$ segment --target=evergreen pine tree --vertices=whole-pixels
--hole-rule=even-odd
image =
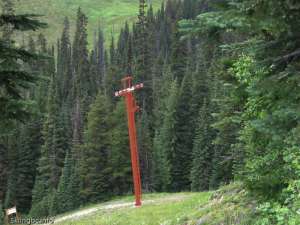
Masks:
[[[109,132],[111,127],[109,121],[110,104],[107,98],[100,93],[97,97],[95,102],[94,102],[88,115],[88,120],[84,146],[83,147],[84,154],[83,155],[81,161],[80,175],[82,184],[81,193],[83,199],[87,202],[95,202],[107,199],[110,195],[112,190],[110,184],[109,179],[111,172],[108,167],[110,151],[110,143]]]
[[[138,132],[137,131],[138,140],[139,152],[139,156],[141,171],[141,175],[142,179],[143,189],[147,191],[150,191],[151,181],[151,171],[152,149],[152,141],[150,129],[149,127],[150,125],[149,117],[146,111],[143,111],[139,119],[137,124],[137,128]]]
[[[107,70],[107,73],[105,74],[104,81],[104,87],[103,87],[105,94],[109,99],[110,97],[111,102],[115,102],[116,100],[114,96],[114,90],[117,90],[120,86],[120,80],[123,74],[120,74],[121,71],[119,71],[119,66],[117,63],[117,56],[116,52],[115,45],[114,37],[112,37],[109,49],[109,62]]]
[[[154,189],[160,191],[170,191],[174,190],[171,184],[172,179],[171,168],[174,161],[175,144],[177,141],[177,135],[175,129],[178,122],[177,119],[177,111],[179,92],[177,85],[177,81],[176,80],[171,83],[170,88],[170,94],[166,101],[166,109],[164,113],[162,127],[156,133],[154,140],[154,150],[153,169],[153,173]]]
[[[4,225],[4,216],[5,218],[3,206],[2,204],[2,201],[0,201],[0,225]]]
[[[179,83],[181,83],[186,73],[186,69],[187,63],[188,53],[187,44],[185,40],[180,39],[181,37],[177,27],[176,27],[172,37],[171,58],[171,70],[175,78],[177,78]]]
[[[19,131],[13,131],[14,135],[17,135],[13,138],[9,139],[7,146],[9,150],[8,153],[8,157],[7,180],[7,184],[5,196],[4,205],[5,208],[9,208],[15,206],[17,202],[17,193],[18,185],[17,187],[18,169],[18,156],[19,158],[18,152],[18,148],[20,144],[16,140],[20,133]]]
[[[191,173],[191,187],[192,191],[201,191],[208,190],[210,182],[211,174],[212,163],[213,151],[211,128],[211,118],[208,100],[204,99],[203,105],[199,111],[198,121],[196,130],[196,134],[194,140],[193,153],[193,157]]]
[[[159,62],[156,67],[162,67],[161,70],[162,70],[160,75],[157,71],[156,76],[158,77],[154,77],[153,84],[153,91],[154,107],[153,111],[154,127],[157,128],[162,124],[163,120],[163,116],[167,106],[166,105],[166,100],[168,97],[170,93],[170,85],[173,81],[172,73],[171,72],[170,66],[166,61],[164,62]]]
[[[37,42],[37,53],[42,56],[44,56],[39,59],[38,59],[36,63],[35,62],[31,62],[31,70],[33,69],[37,69],[37,74],[40,78],[36,88],[35,89],[33,95],[34,95],[34,99],[37,103],[40,112],[42,113],[46,113],[47,109],[47,104],[44,103],[47,102],[48,96],[48,92],[50,84],[52,77],[55,72],[54,56],[54,52],[52,49],[48,49],[48,46],[46,38],[43,34],[39,34]]]
[[[149,40],[150,35],[149,34],[149,22],[146,14],[147,4],[145,0],[140,0],[138,20],[133,33],[134,49],[136,61],[133,72],[136,82],[143,82],[148,81],[146,82],[152,81],[152,69],[151,65],[152,60],[151,56],[150,51],[151,46]],[[139,94],[138,101],[141,105],[141,108],[150,114],[153,105],[151,97],[152,95],[152,89],[148,88]]]
[[[95,47],[97,55],[97,77],[96,79],[98,87],[100,87],[103,83],[104,75],[106,71],[106,64],[107,62],[105,60],[105,40],[103,30],[100,28],[99,27],[98,33],[98,37],[97,46]]]
[[[48,215],[50,211],[50,204],[47,204],[52,201],[52,195],[57,187],[63,166],[63,163],[66,152],[69,148],[68,141],[68,134],[64,128],[65,128],[63,121],[67,121],[65,117],[60,113],[58,97],[58,89],[56,85],[55,75],[53,75],[49,89],[47,109],[48,113],[44,126],[43,135],[44,143],[41,149],[41,156],[39,160],[38,169],[38,174],[36,179],[32,198],[33,206],[31,211],[35,213],[42,213]]]
[[[17,181],[16,183],[17,175],[16,168],[12,168],[8,174],[7,187],[7,191],[5,197],[5,203],[4,201],[5,208],[9,208],[14,206],[16,205],[17,195],[16,196],[17,190]]]
[[[81,183],[79,169],[77,166],[78,165],[78,161],[77,163],[74,158],[72,159],[71,160],[71,173],[70,180],[67,187],[67,207],[70,211],[71,210],[78,208],[82,203],[82,201],[80,195],[80,188]]]
[[[42,126],[41,121],[30,121],[30,124],[21,127],[20,142],[23,146],[19,146],[18,156],[18,167],[17,172],[18,176],[17,181],[17,201],[18,211],[22,213],[28,213],[31,207],[32,195],[32,190],[34,186],[35,177],[37,169],[38,161],[40,154],[40,150],[42,143],[42,138],[41,134]]]
[[[69,202],[68,184],[69,186],[72,170],[72,159],[70,155],[70,152],[67,152],[65,159],[64,166],[57,190],[54,195],[51,207],[51,215],[55,215],[59,213],[63,213],[69,210],[71,210],[69,207]]]
[[[111,152],[109,158],[110,163],[108,165],[112,172],[112,178],[111,182],[114,194],[120,195],[126,193],[131,192],[132,182],[132,176],[130,156],[127,119],[125,105],[124,101],[118,102],[114,111],[113,112],[111,120],[112,124],[111,137]]]
[[[175,128],[177,139],[175,144],[174,157],[172,164],[171,172],[172,176],[172,186],[175,191],[190,190],[190,175],[192,156],[192,152],[193,144],[191,140],[193,140],[194,125],[191,119],[193,114],[192,109],[192,81],[191,76],[188,72],[181,85],[177,108],[176,113],[177,121],[178,121]]]
[[[57,53],[58,57],[57,64],[57,79],[59,90],[59,95],[61,99],[62,97],[62,102],[68,102],[68,104],[70,104],[72,81],[72,77],[71,56],[71,52],[70,33],[70,28],[69,19],[66,17],[64,21],[64,27],[63,32],[61,38],[59,42]]]
[[[2,14],[12,16],[14,16],[15,13],[14,4],[12,0],[2,0],[1,7],[2,5]],[[11,42],[12,42],[12,37],[14,30],[13,31],[13,26],[11,24],[7,23],[8,24],[4,24],[4,26],[2,28],[3,34],[2,32],[2,37],[4,41],[8,44]]]
[[[7,178],[8,160],[8,149],[2,144],[0,144],[0,200],[3,202],[5,196],[6,188]]]
[[[28,88],[35,80],[34,76],[24,71],[21,66],[27,63],[31,59],[35,58],[37,56],[23,49],[17,48],[11,37],[14,30],[18,30],[22,31],[35,30],[46,25],[35,19],[33,15],[15,15],[14,12],[12,2],[9,0],[5,0],[3,10],[0,16],[0,26],[1,32],[0,45],[1,49],[0,54],[0,73],[1,79],[0,84],[1,88],[0,101],[0,111],[1,115],[0,123],[7,120],[18,119],[20,120],[27,116],[29,111],[28,103],[22,94],[23,88]]]
[[[77,150],[81,149],[77,146],[83,143],[83,130],[84,120],[87,113],[87,109],[92,100],[95,93],[91,93],[92,82],[89,71],[89,64],[87,44],[87,17],[79,7],[77,14],[76,28],[72,51],[72,70],[73,74],[72,87],[72,99],[71,101],[73,106],[72,119],[73,141],[73,149]],[[76,152],[75,157],[77,158],[81,158],[80,152]]]

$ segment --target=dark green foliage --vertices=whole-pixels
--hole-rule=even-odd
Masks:
[[[38,159],[40,155],[39,151],[42,144],[42,139],[41,134],[42,126],[40,121],[36,121],[22,128],[22,132],[21,135],[23,146],[19,146],[18,159],[17,169],[18,174],[17,185],[18,188],[16,193],[17,199],[16,197],[19,212],[26,213],[30,210],[31,206],[32,196],[32,190],[34,185],[36,172],[38,163]]]
[[[169,65],[163,65],[163,58],[159,56],[157,63],[154,74],[153,81],[153,91],[154,107],[153,112],[154,126],[156,127],[154,136],[153,141],[153,146],[152,153],[153,157],[152,162],[152,185],[155,190],[159,191],[163,189],[166,191],[169,184],[168,180],[163,181],[163,170],[164,164],[166,159],[162,160],[162,154],[164,151],[163,146],[161,146],[162,141],[161,138],[161,131],[163,128],[158,127],[165,126],[164,121],[165,115],[168,108],[167,104],[171,104],[170,108],[171,107],[176,107],[176,103],[172,102],[167,99],[172,98],[174,99],[171,101],[178,101],[173,96],[175,93],[170,94],[172,89],[173,93],[174,91],[172,76]],[[174,114],[176,109],[172,109]],[[168,115],[168,117],[172,116],[174,115]],[[176,94],[178,90],[176,89]]]
[[[38,157],[38,151],[40,140],[39,130],[32,129],[24,129],[24,126],[18,125],[12,122],[11,126],[7,126],[7,122],[15,120],[21,120],[25,122],[25,118],[28,118],[29,112],[32,113],[36,111],[35,106],[30,100],[26,98],[27,92],[37,80],[34,71],[24,71],[25,68],[39,58],[35,53],[33,45],[31,45],[31,51],[27,51],[23,48],[17,47],[12,37],[14,30],[24,31],[35,30],[46,25],[39,22],[34,15],[14,15],[13,5],[11,1],[5,1],[3,12],[0,19],[2,34],[0,42],[0,53],[1,57],[0,74],[0,95],[1,131],[2,137],[1,142],[4,146],[4,150],[1,151],[1,158],[5,159],[9,162],[3,165],[8,167],[1,171],[2,180],[8,184],[0,184],[1,196],[0,201],[4,201],[5,194],[5,207],[10,207],[16,205],[21,212],[28,212],[31,205],[31,190],[33,186],[35,175],[36,162]],[[21,132],[15,132],[14,129],[21,130]],[[10,132],[4,132],[6,127]],[[23,132],[26,130],[29,136]],[[6,189],[3,185],[7,185]]]
[[[18,131],[13,132],[16,137],[15,137],[7,142],[6,142],[8,150],[9,149],[7,157],[8,162],[7,175],[7,185],[6,189],[5,198],[3,203],[5,208],[9,208],[16,205],[17,201],[17,192],[18,186],[17,188],[18,168],[18,144],[16,140],[17,136],[21,133]]]
[[[35,79],[33,75],[25,71],[21,67],[22,64],[27,62],[31,59],[36,58],[36,55],[29,52],[16,46],[14,42],[11,38],[12,33],[16,30],[24,31],[35,30],[46,25],[37,20],[35,15],[14,15],[13,4],[8,1],[4,6],[3,12],[0,16],[0,28],[3,32],[3,33],[0,39],[0,90],[1,91],[0,98],[0,105],[1,121],[17,119],[21,120],[28,115],[29,109],[29,103],[25,101],[21,93],[23,89],[27,89],[33,83]]]
[[[35,31],[41,28],[41,27],[45,28],[46,26],[46,24],[41,22],[35,18],[40,17],[37,15],[32,14],[16,15],[12,15],[2,14],[0,17],[0,27],[4,26],[7,24],[8,24],[12,25],[12,29],[23,31],[26,31],[31,30]]]
[[[109,118],[110,104],[107,98],[101,94],[98,94],[96,100],[91,107],[91,111],[89,112],[88,117],[87,129],[85,133],[85,144],[83,147],[83,151],[84,153],[81,161],[80,176],[82,181],[82,185],[81,194],[86,202],[95,202],[106,199],[110,196],[111,192],[110,179],[110,175],[111,171],[108,167],[110,151],[109,147],[110,145],[110,136],[109,132],[110,128]]]
[[[73,162],[71,169],[71,175],[69,183],[67,187],[68,198],[68,203],[67,205],[68,209],[72,210],[78,208],[82,203],[80,195],[80,186],[81,182],[80,177],[79,170],[76,166],[76,164],[77,163]],[[72,160],[75,161],[74,159]]]
[[[284,178],[291,174],[283,169],[285,163],[281,156],[287,150],[286,139],[297,126],[297,114],[298,110],[294,106],[297,102],[297,96],[293,91],[297,82],[294,76],[297,72],[298,65],[293,56],[298,46],[297,42],[298,32],[293,31],[296,21],[290,18],[295,16],[296,10],[288,3],[269,1],[265,4],[259,4],[251,7],[253,14],[246,18],[243,9],[232,8],[237,12],[241,19],[245,18],[245,23],[249,22],[249,19],[269,21],[274,15],[278,16],[275,23],[269,24],[251,24],[250,28],[256,32],[256,36],[261,42],[254,41],[251,47],[247,45],[245,51],[252,51],[253,53],[239,59],[233,66],[234,75],[241,85],[245,85],[245,89],[248,95],[245,101],[246,106],[242,118],[246,121],[243,129],[241,132],[241,138],[244,144],[246,159],[245,174],[244,178],[249,187],[264,195],[275,196],[287,185]],[[250,1],[246,1],[241,5],[249,6]],[[284,57],[290,58],[288,61],[282,61]],[[276,46],[276,49],[271,50],[270,46]],[[267,7],[273,5],[271,10]],[[291,32],[286,36],[285,34]],[[281,27],[280,31],[277,30]]]
[[[200,191],[209,190],[210,180],[212,173],[212,169],[213,147],[212,143],[213,133],[211,126],[210,128],[212,118],[210,112],[210,106],[208,101],[205,97],[202,107],[199,111],[196,132],[193,145],[193,154],[191,174],[191,187],[192,191]],[[216,160],[214,163],[218,163]]]
[[[87,26],[88,20],[85,14],[84,14],[79,7],[77,14],[77,18],[76,29],[73,46],[72,62],[74,74],[74,83],[73,85],[74,97],[82,99],[87,98],[87,94],[91,94],[90,89],[92,82],[88,72],[89,70],[88,51],[87,46],[88,42],[87,41]]]
[[[1,200],[0,203],[0,225],[4,225],[4,218],[5,214],[4,216],[4,211]]]
[[[131,191],[132,181],[132,175],[130,157],[129,141],[127,123],[126,109],[123,101],[119,101],[112,115],[111,121],[112,123],[111,138],[110,145],[111,143],[110,161],[110,167],[112,171],[112,177],[110,181],[111,182],[114,194],[122,194],[127,193]]]
[[[137,130],[138,130],[137,134],[139,138],[138,139],[139,153],[140,165],[143,188],[147,191],[150,191],[151,183],[151,171],[152,151],[152,142],[150,134],[149,123],[150,125],[149,117],[146,111],[143,111],[138,121],[137,126]]]
[[[31,214],[37,216],[53,215],[73,209],[84,203],[106,200],[112,195],[128,193],[132,188],[132,180],[126,116],[124,105],[114,97],[114,91],[120,88],[120,80],[126,73],[133,74],[135,82],[144,82],[146,87],[137,94],[138,103],[143,110],[137,114],[137,129],[143,186],[144,190],[175,191],[189,190],[191,178],[193,140],[195,135],[196,117],[205,97],[210,98],[208,91],[214,84],[206,73],[209,69],[203,70],[204,67],[210,67],[211,44],[204,52],[198,51],[198,39],[182,39],[176,22],[182,18],[194,18],[199,10],[196,1],[169,1],[156,14],[150,5],[147,12],[145,2],[141,4],[138,23],[133,25],[133,29],[126,23],[117,40],[112,39],[109,51],[104,49],[104,40],[101,28],[96,34],[93,50],[89,52],[87,40],[87,18],[80,8],[78,11],[73,44],[70,40],[70,26],[73,22],[65,18],[62,34],[57,43],[57,55],[53,48],[49,49],[46,38],[42,35],[30,37],[28,45],[29,53],[21,49],[16,50],[17,57],[25,57],[29,64],[24,67],[30,72],[42,78],[37,81],[36,87],[31,86],[26,96],[30,100],[35,101],[35,117],[31,119],[34,125],[24,124],[20,140],[12,140],[12,146],[15,146],[17,157],[9,162],[12,169],[15,162],[20,162],[16,171],[20,171],[21,176],[16,175],[17,184],[6,180],[6,170],[3,179],[6,187],[0,186],[3,195],[12,203],[17,198],[13,196],[15,186],[25,182],[24,187],[17,191],[18,204],[22,204],[22,211],[27,212],[32,198]],[[47,56],[34,61],[33,57],[36,53]],[[194,57],[199,55],[199,60],[194,64]],[[95,101],[95,97],[98,92],[103,93]],[[11,31],[7,28],[7,38]],[[56,55],[57,63],[53,62]],[[6,166],[2,161],[0,166]],[[35,183],[32,191],[33,179]],[[7,151],[3,151],[4,157]],[[32,197],[28,193],[32,192]]]
[[[33,191],[33,198],[32,196],[33,204],[33,210],[40,210],[41,204],[47,205],[48,214],[50,209],[46,203],[51,201],[52,196],[53,198],[53,191],[58,185],[61,173],[63,166],[64,159],[66,152],[69,148],[68,137],[69,139],[68,133],[65,129],[65,125],[63,121],[67,121],[63,114],[59,112],[59,104],[57,96],[57,88],[55,84],[55,76],[53,75],[50,86],[49,87],[48,102],[47,106],[48,114],[44,124],[44,128],[43,133],[44,143],[41,149],[41,156],[39,159],[38,170],[38,174],[35,181],[35,185]]]
[[[156,132],[154,140],[154,152],[153,169],[154,173],[153,178],[153,182],[155,190],[162,191],[170,191],[174,189],[171,185],[172,180],[171,168],[174,161],[175,144],[177,143],[177,136],[175,128],[177,124],[177,110],[179,90],[178,89],[177,81],[176,80],[171,83],[170,88],[170,94],[166,101],[166,110],[164,110],[162,127]]]
[[[104,35],[102,29],[100,28],[98,32],[98,41],[96,46],[95,47],[95,48],[97,63],[96,84],[97,84],[99,88],[103,81],[106,70],[105,51],[104,43],[105,43]]]
[[[83,127],[89,104],[93,101],[93,97],[97,94],[93,92],[94,81],[91,78],[89,66],[90,66],[89,59],[87,44],[87,26],[88,20],[85,14],[84,14],[79,7],[77,14],[76,28],[74,40],[72,50],[72,89],[71,87],[72,93],[71,101],[73,109],[72,121],[73,133],[73,145],[75,146],[83,143]],[[80,157],[80,152],[76,152],[76,157]]]
[[[65,159],[64,166],[58,187],[56,192],[54,193],[51,205],[50,212],[51,215],[55,215],[57,214],[66,212],[74,209],[80,205],[79,194],[79,187],[78,176],[76,172],[75,163],[75,161],[69,151],[66,155]]]
[[[68,144],[66,140],[64,129],[62,122],[62,117],[60,114],[58,106],[59,102],[57,96],[57,88],[55,84],[55,77],[53,76],[49,89],[48,100],[48,105],[47,109],[48,111],[48,115],[44,125],[44,129],[43,133],[44,139],[44,144],[42,147],[41,156],[39,164],[39,171],[43,178],[40,178],[44,181],[47,188],[56,188],[58,184],[59,178],[63,164],[63,160]]]
[[[54,215],[61,213],[63,213],[69,210],[68,203],[69,198],[68,193],[69,195],[67,187],[70,182],[70,179],[72,170],[71,159],[71,157],[69,151],[66,155],[65,159],[64,166],[57,190],[53,197],[53,201],[51,207],[51,214]]]
[[[170,66],[166,63],[163,62],[163,58],[159,56],[157,63],[157,68],[155,68],[152,87],[153,89],[153,101],[154,105],[153,112],[154,126],[157,127],[161,125],[163,118],[163,114],[166,108],[166,101],[165,101],[168,96],[170,92],[170,84],[172,83],[173,79],[172,74],[170,70]]]
[[[5,203],[4,201],[5,208],[9,208],[14,206],[16,205],[17,195],[16,197],[17,189],[17,181],[16,183],[17,175],[16,168],[10,170],[10,173],[8,173],[7,190],[5,198]],[[13,166],[17,167],[16,165]]]
[[[132,27],[126,22],[117,38],[113,34],[107,50],[101,26],[95,34],[94,43],[88,45],[87,26],[88,19],[82,11],[78,10],[74,36],[70,31],[73,22],[65,18],[63,32],[57,44],[57,54],[48,45],[45,36],[31,37],[27,47],[17,48],[11,40],[13,30],[35,29],[37,22],[29,26],[24,24],[35,18],[30,16],[21,23],[22,16],[13,18],[13,8],[7,4],[8,15],[0,17],[0,23],[4,35],[0,42],[0,112],[6,120],[1,120],[0,153],[0,200],[7,206],[17,204],[21,211],[27,213],[32,198],[31,214],[39,217],[61,213],[87,203],[107,200],[112,196],[132,193],[132,179],[126,114],[123,99],[118,101],[113,92],[122,88],[120,81],[126,74],[133,75],[134,83],[143,82],[145,87],[134,94],[142,111],[137,113],[137,131],[142,178],[144,191],[198,191],[214,189],[235,179],[242,180],[249,190],[264,199],[268,198],[268,204],[262,204],[259,210],[269,224],[280,224],[281,218],[294,218],[299,206],[298,192],[299,188],[299,82],[299,4],[295,1],[255,0],[237,0],[207,1],[186,0],[182,1],[166,1],[158,12],[154,12],[150,5],[147,12],[145,0],[141,2],[138,20]],[[22,125],[13,119],[24,119],[29,107],[36,113],[32,118]],[[46,57],[37,58],[35,54],[41,54]],[[75,37],[72,44],[69,36]]]
[[[215,153],[213,167],[213,174],[211,182],[211,186],[216,188],[220,184],[229,182],[234,176],[238,177],[242,172],[243,163],[244,159],[243,146],[240,144],[238,139],[240,130],[242,125],[242,121],[239,117],[240,113],[243,109],[246,96],[244,84],[240,85],[230,72],[225,70],[226,71],[220,72],[220,77],[224,83],[222,87],[220,87],[223,92],[223,95],[218,97],[217,101],[220,108],[219,112],[214,114],[215,119],[213,126],[218,132],[214,141],[215,147]],[[225,59],[221,62],[225,67],[232,66],[232,61],[229,59]]]
[[[175,148],[173,153],[173,157],[171,169],[172,181],[172,187],[174,191],[186,190],[190,190],[190,174],[192,158],[192,152],[193,144],[192,142],[194,134],[194,126],[193,121],[189,118],[192,118],[192,88],[191,90],[192,84],[191,75],[187,74],[184,79],[181,85],[178,102],[176,110],[176,118],[177,122],[175,127],[176,137]]]
[[[187,60],[188,56],[188,52],[187,45],[186,41],[184,41],[180,40],[181,35],[180,34],[177,28],[173,34],[172,41],[171,64],[171,68],[172,72],[174,75],[174,77],[178,79],[179,83],[182,81],[186,73]]]
[[[54,191],[50,191],[47,193],[41,190],[41,192],[38,192],[43,196],[40,201],[36,202],[32,202],[34,203],[32,209],[31,207],[30,216],[34,217],[38,217],[41,218],[49,216],[51,212],[51,208],[50,208],[53,201]]]
[[[110,43],[109,52],[109,58],[110,64],[108,65],[107,72],[104,77],[104,83],[103,88],[107,97],[111,98],[111,102],[116,101],[114,97],[114,90],[117,90],[118,87],[120,87],[120,79],[122,75],[123,74],[119,74],[119,69],[118,71],[116,52],[115,45],[115,41],[113,37],[112,38]]]
[[[70,41],[69,32],[70,26],[68,18],[65,18],[64,25],[64,29],[58,46],[57,71],[57,76],[60,78],[56,80],[58,81],[62,81],[58,83],[59,91],[59,96],[62,100],[63,103],[70,103],[72,82],[72,77],[71,56],[71,45]]]
[[[0,144],[0,179],[0,199],[1,199],[3,203],[3,200],[5,195],[6,189],[7,175],[8,155],[8,151],[6,147],[4,145]]]
[[[272,201],[261,205],[262,220],[256,223],[261,224],[278,224],[295,223],[296,218],[293,212],[293,206],[297,201],[292,194],[295,190],[295,183],[299,183],[299,176],[295,164],[299,165],[297,153],[299,149],[294,135],[297,133],[299,116],[297,87],[299,68],[298,52],[299,44],[299,33],[296,27],[299,21],[299,5],[294,1],[253,1],[249,0],[241,1],[222,1],[222,10],[201,14],[193,24],[192,32],[196,33],[201,36],[208,34],[222,34],[223,38],[229,38],[223,47],[227,50],[224,59],[224,67],[219,69],[222,73],[224,95],[219,100],[221,110],[216,115],[217,120],[214,126],[218,129],[216,142],[215,160],[223,156],[222,165],[226,170],[233,165],[236,177],[242,179],[247,186],[252,192],[261,196],[263,200],[268,199]],[[213,179],[223,182],[230,179],[230,172],[225,175],[219,172]],[[192,23],[182,22],[185,31]],[[291,163],[291,158],[295,160]]]
[[[197,15],[201,9],[200,7],[201,2],[205,2],[203,0],[199,1],[200,0],[184,0],[183,3],[183,18],[186,19],[194,19]]]

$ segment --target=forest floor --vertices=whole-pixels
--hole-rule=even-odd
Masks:
[[[248,196],[246,191],[238,184],[234,184],[224,187],[217,191],[213,192],[187,193],[182,193],[168,194],[164,193],[154,194],[144,194],[143,206],[139,207],[134,206],[134,200],[132,196],[126,197],[108,202],[88,207],[66,214],[59,216],[55,218],[55,224],[60,225],[165,225],[178,224],[182,225],[221,224],[227,225],[240,224],[251,224],[250,219],[254,212],[256,202]]]

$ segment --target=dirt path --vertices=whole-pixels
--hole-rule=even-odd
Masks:
[[[135,207],[134,203],[130,202],[113,202],[115,203],[104,204],[100,206],[92,207],[94,208],[84,209],[80,211],[76,212],[75,212],[65,216],[55,218],[54,224],[57,224],[66,221],[70,220],[71,221],[78,220],[78,219],[95,213],[101,211],[105,211],[114,209],[118,209],[128,207],[133,208]],[[160,198],[162,199],[148,200],[144,200],[143,203],[145,205],[151,204],[155,204],[168,201],[168,202],[175,201],[180,201],[188,197],[188,195],[180,194],[180,195],[165,197]]]

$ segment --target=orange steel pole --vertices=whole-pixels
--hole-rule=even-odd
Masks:
[[[115,96],[123,96],[125,97],[127,112],[128,126],[129,134],[130,148],[131,154],[132,170],[134,187],[135,197],[136,202],[135,203],[136,206],[141,206],[141,197],[142,193],[140,173],[139,157],[138,153],[137,140],[136,131],[135,118],[135,114],[138,110],[139,108],[136,104],[135,99],[133,95],[133,91],[137,89],[143,88],[143,84],[141,84],[134,86],[131,85],[132,78],[131,77],[127,77],[122,80],[122,81],[124,88],[124,89],[120,91],[115,93]]]
[[[132,168],[133,177],[134,185],[134,189],[136,200],[136,206],[141,206],[141,185],[140,176],[139,159],[137,145],[136,129],[135,122],[135,114],[136,110],[137,110],[132,92],[129,93],[125,95],[126,101],[127,110],[128,124],[129,133],[130,145],[131,152]]]

